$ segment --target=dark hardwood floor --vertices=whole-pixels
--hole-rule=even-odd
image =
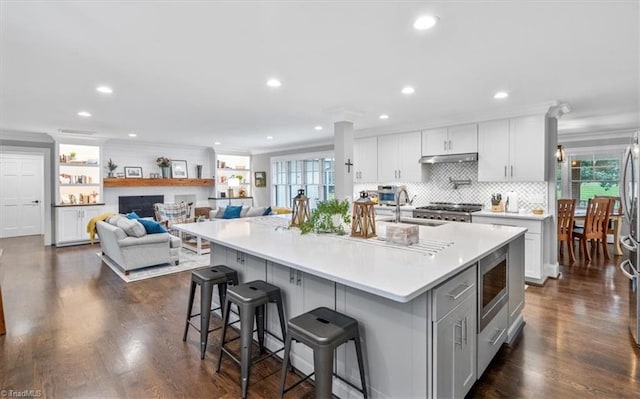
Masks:
[[[42,246],[41,236],[0,240],[4,253],[0,261],[0,278],[4,300],[7,334],[0,337],[0,390],[36,390],[50,398],[236,398],[240,397],[239,368],[225,356],[220,374],[214,372],[219,333],[211,334],[209,349],[204,360],[200,360],[197,333],[192,330],[185,344],[181,340],[190,276],[187,272],[126,284],[96,257],[99,246],[81,246],[57,249]],[[640,351],[633,345],[627,326],[629,283],[617,268],[620,258],[604,262],[601,255],[590,264],[563,265],[561,279],[548,281],[544,287],[529,287],[526,292],[525,319],[527,323],[521,336],[512,348],[503,347],[480,380],[473,386],[469,398],[640,398]],[[276,398],[281,364],[268,359],[252,369],[248,398]],[[307,383],[286,396],[290,398],[313,398],[313,388]]]

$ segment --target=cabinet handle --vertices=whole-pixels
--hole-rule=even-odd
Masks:
[[[463,325],[462,319],[460,322],[456,322],[454,328],[454,344],[456,345],[460,345],[461,349],[463,345],[462,339],[462,335]],[[460,341],[457,340],[457,329],[460,328]]]
[[[463,329],[464,335],[464,344],[467,345],[468,345],[468,318],[469,317],[465,316],[464,321],[464,331]]]
[[[456,300],[460,298],[463,294],[473,287],[473,285],[469,285],[469,284],[464,283],[462,284],[461,284],[455,289],[451,291],[447,294],[452,300]],[[453,293],[458,290],[460,290],[461,291],[457,293]]]
[[[445,139],[443,142],[443,150],[445,150],[446,152],[447,148],[447,142]]]
[[[452,143],[450,139],[448,142],[448,149],[451,150],[452,148]]]
[[[510,168],[510,174],[512,178],[513,176],[513,165],[511,165]]]
[[[496,344],[500,339],[506,330],[507,329],[500,329],[496,335],[493,339],[489,341],[490,344],[495,346]]]
[[[301,285],[302,276],[302,272],[301,271],[297,271],[297,276],[296,285]]]
[[[398,170],[398,178],[401,178],[401,170]]]
[[[295,271],[292,269],[290,269],[290,276],[289,283],[292,284],[294,283],[294,279],[295,279],[294,275]]]
[[[507,167],[505,164],[504,169],[504,176],[506,179],[507,175]]]
[[[239,263],[241,262],[240,256],[240,252],[238,251],[236,251],[236,262]]]

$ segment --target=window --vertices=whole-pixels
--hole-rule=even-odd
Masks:
[[[599,195],[612,196],[619,196],[619,185],[621,157],[619,153],[603,153],[601,154],[593,154],[575,155],[570,157],[570,185],[571,197],[577,200],[576,205],[582,207],[586,207],[589,199]]]
[[[304,159],[279,159],[272,161],[272,165],[274,180],[272,192],[273,203],[277,206],[286,207],[292,207],[292,199],[297,193],[299,189],[304,189],[306,194],[309,199],[309,204],[311,209],[315,208],[318,201],[329,199],[334,197],[335,188],[334,175],[334,160],[328,153],[324,156],[314,156],[310,154]]]

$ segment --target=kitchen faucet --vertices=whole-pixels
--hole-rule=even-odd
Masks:
[[[410,199],[409,198],[408,192],[404,186],[400,186],[397,190],[395,195],[396,199],[395,220],[396,223],[400,223],[400,197],[403,192],[404,192],[406,200]]]

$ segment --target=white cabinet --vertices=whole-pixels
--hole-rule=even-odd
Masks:
[[[371,138],[366,138],[354,140],[354,159],[353,163],[354,173],[354,182],[358,183],[377,182],[378,178],[378,141],[377,137],[369,137]]]
[[[545,151],[546,145],[546,119],[544,115],[538,115],[502,120],[483,122],[478,125],[478,181],[545,181],[546,157]]]
[[[416,182],[421,181],[421,165],[419,162],[421,155],[421,136],[420,132],[382,136],[378,137],[378,180],[382,182]]]
[[[471,153],[478,152],[478,124],[468,124],[457,126],[426,130],[422,132],[422,156],[450,154]]]
[[[508,323],[509,327],[507,337],[507,343],[511,344],[519,332],[523,324],[522,311],[524,307],[525,268],[524,267],[525,239],[521,237],[509,243],[508,256]]]
[[[524,271],[526,280],[536,284],[543,283],[547,277],[544,272],[544,266],[543,255],[545,250],[543,232],[545,232],[545,223],[549,223],[549,218],[543,220],[523,219],[516,216],[512,217],[504,217],[478,216],[474,215],[472,219],[472,223],[480,223],[502,225],[515,226],[527,228],[524,245],[525,260]]]
[[[475,296],[469,296],[442,319],[434,323],[434,340],[435,344],[434,357],[434,398],[463,398],[475,382],[476,352],[475,348],[476,334],[476,315],[475,308],[476,300]]]
[[[87,225],[90,219],[103,213],[103,206],[62,206],[56,208],[56,235],[55,240],[56,246],[60,246],[77,244],[89,242],[89,235],[87,232]]]
[[[285,315],[285,323],[290,319],[310,310],[323,306],[335,310],[335,290],[334,283],[273,262],[267,262],[267,274],[266,281],[280,287],[284,305]],[[294,341],[291,351],[291,365],[306,375],[313,372],[313,351],[306,345]],[[280,328],[279,319],[275,307],[271,307],[267,313],[267,329],[280,337]],[[266,346],[272,350],[278,350],[283,344],[269,336],[265,340]],[[282,351],[277,355],[282,357]]]
[[[432,299],[433,329],[433,397],[438,398],[463,398],[476,380],[476,336],[477,266],[472,266],[433,289]]]

